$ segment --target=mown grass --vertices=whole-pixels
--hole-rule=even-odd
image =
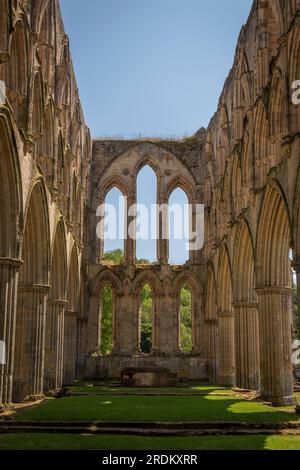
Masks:
[[[123,436],[101,435],[47,434],[28,434],[23,433],[19,434],[14,434],[0,435],[0,450],[147,450],[260,450],[300,450],[300,436],[268,436],[262,435],[240,436],[212,436],[190,437],[158,437]]]
[[[163,394],[174,395],[183,395],[181,394],[189,395],[215,393],[222,395],[232,395],[235,393],[231,389],[227,389],[223,387],[211,386],[184,386],[164,388],[135,388],[127,387],[98,385],[93,383],[85,383],[70,388],[69,391],[73,394],[106,395],[110,394],[115,395],[137,395],[150,394],[159,395]]]
[[[47,399],[43,404],[26,409],[15,414],[13,419],[19,421],[42,421],[57,422],[70,421],[76,422],[85,421],[92,422],[96,421],[109,422],[126,422],[131,421],[135,422],[168,421],[172,422],[203,421],[217,421],[272,422],[299,420],[300,418],[295,413],[278,409],[253,401],[248,401],[240,397],[232,396],[223,397],[210,395],[195,397],[167,396],[128,396],[106,395],[102,396],[89,395],[85,396],[74,396],[58,399]]]

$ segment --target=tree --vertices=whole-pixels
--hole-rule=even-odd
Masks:
[[[187,287],[182,287],[180,294],[180,342],[181,350],[186,353],[191,352],[193,344],[192,343],[192,301],[191,292]]]
[[[142,352],[147,353],[151,353],[152,343],[152,291],[149,285],[146,284],[143,288],[141,292],[141,306],[140,310],[141,326],[141,338],[140,347]]]
[[[112,350],[113,320],[113,292],[111,286],[104,286],[101,293],[101,340],[100,353],[103,355],[107,355],[111,354]],[[120,248],[115,250],[111,251],[104,254],[103,259],[108,262],[112,264],[117,264],[121,263],[124,257],[124,253]]]

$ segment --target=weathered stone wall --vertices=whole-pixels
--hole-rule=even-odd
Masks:
[[[0,340],[6,343],[6,364],[0,366],[0,404],[23,399],[29,396],[38,396],[49,388],[58,388],[65,382],[74,380],[79,351],[77,345],[78,325],[84,323],[80,306],[80,287],[85,206],[91,147],[90,135],[84,121],[69,50],[69,43],[63,27],[58,0],[0,0],[0,78],[6,85],[6,100],[0,103],[0,228]]]
[[[207,337],[212,376],[225,383],[248,388],[260,388],[264,397],[279,403],[292,401],[291,332],[291,287],[290,250],[299,281],[299,243],[300,237],[299,214],[299,155],[300,106],[292,103],[293,82],[300,79],[300,1],[263,1],[255,0],[247,23],[241,31],[232,68],[224,86],[217,111],[211,121],[207,131],[206,154],[206,242],[204,252],[207,266],[206,301]]]

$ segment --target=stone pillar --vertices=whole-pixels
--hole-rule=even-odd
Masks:
[[[231,387],[235,385],[236,379],[235,368],[236,370],[235,359],[235,346],[234,323],[234,316],[233,312],[227,311],[229,312],[219,312],[218,316],[219,324],[219,367],[218,382],[222,385]]]
[[[47,331],[45,345],[45,374],[44,387],[45,391],[58,389],[62,387],[63,377],[63,358],[64,336],[64,319],[67,302],[60,300],[53,300],[49,302],[46,321]]]
[[[115,307],[115,319],[114,344],[113,353],[120,355],[129,355],[136,354],[140,351],[139,338],[139,303],[137,298],[136,300],[130,292],[125,295],[121,294],[116,294]]]
[[[297,294],[298,312],[299,310],[298,319],[298,323],[297,327],[298,331],[298,340],[300,340],[300,262],[296,262],[294,263],[293,264],[293,269],[295,270],[297,278]]]
[[[203,306],[203,300],[202,295],[197,295],[192,292],[192,335],[193,353],[203,353],[203,338],[204,340],[203,331],[204,327]]]
[[[3,404],[8,404],[12,402],[13,379],[14,359],[15,328],[17,293],[18,273],[21,261],[8,258],[0,258],[0,340],[4,342],[5,346],[5,364],[0,365],[0,406]]]
[[[236,365],[236,384],[239,388],[254,390],[259,390],[260,384],[259,344],[259,330],[258,307],[258,303],[248,302],[234,302],[235,318]]]
[[[167,295],[159,296],[157,307],[160,307],[155,316],[156,320],[156,332],[155,339],[156,337],[155,345],[156,349],[159,353],[170,354],[176,354],[180,353],[179,336],[179,331],[180,327],[179,322],[179,302],[177,296],[171,294]]]
[[[158,231],[157,252],[158,262],[161,264],[168,264],[169,256],[169,240],[168,238],[169,234],[168,219],[169,215],[168,210],[168,201],[162,198],[159,202],[159,206],[162,210],[159,212],[158,223]]]
[[[84,376],[85,370],[85,363],[87,340],[87,333],[88,319],[85,317],[80,317],[78,320],[78,355],[76,373],[77,378],[81,378]]]
[[[133,264],[136,260],[136,242],[135,238],[136,234],[135,227],[135,216],[136,216],[134,208],[136,204],[136,197],[134,193],[127,197],[125,213],[125,231],[126,229],[125,238],[125,252],[124,261],[128,264]],[[131,231],[131,236],[129,235]]]
[[[78,319],[77,321],[78,313],[73,310],[68,310],[65,312],[64,325],[64,338],[63,353],[63,385],[73,385],[76,377],[77,346],[78,344]]]
[[[261,384],[261,393],[262,397],[276,405],[294,404],[295,400],[293,396],[293,380],[291,356],[291,313],[292,300],[291,289],[282,287],[267,287],[257,288],[259,303],[259,322],[260,344]]]
[[[216,383],[218,379],[218,355],[219,357],[218,350],[219,346],[218,333],[218,319],[208,319],[205,321],[207,334],[206,335],[206,342],[207,358],[208,358],[207,362],[208,376],[211,383]]]
[[[43,396],[44,366],[45,356],[45,332],[46,310],[46,303],[49,286],[41,285],[19,285],[18,292],[18,302],[16,328],[14,381],[13,397],[14,401],[20,401],[29,397],[33,399]]]

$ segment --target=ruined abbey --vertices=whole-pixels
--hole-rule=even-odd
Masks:
[[[292,336],[296,327],[292,321],[292,279],[297,275],[298,303],[300,296],[300,105],[293,97],[296,82],[300,80],[300,0],[254,0],[247,23],[241,29],[233,64],[219,100],[218,108],[207,129],[201,128],[194,136],[181,140],[92,140],[84,119],[58,0],[0,0],[0,79],[5,88],[0,104],[0,340],[3,348],[0,368],[0,406],[40,397],[51,390],[57,390],[81,377],[118,378],[125,367],[154,367],[166,369],[184,379],[194,379],[259,391],[264,399],[275,404],[293,404]],[[148,265],[137,261],[135,242],[129,236],[125,242],[123,262],[111,265],[103,262],[103,244],[96,235],[97,209],[112,188],[118,188],[131,206],[136,202],[136,182],[139,171],[148,164],[157,176],[157,203],[167,205],[172,191],[181,187],[192,206],[205,204],[205,243],[202,249],[190,252],[188,261],[182,265],[170,265],[168,241],[160,236],[157,245],[157,262]],[[179,338],[179,293],[182,286],[188,286],[192,295],[192,349],[189,354],[181,351]],[[140,312],[141,290],[147,282],[153,293],[152,331],[152,351],[146,355],[140,351]],[[113,292],[112,353],[103,357],[98,350],[101,340],[101,291],[108,284]],[[158,226],[160,235],[166,222],[161,215]],[[196,213],[192,209],[191,224]],[[128,215],[126,226],[132,221]]]

